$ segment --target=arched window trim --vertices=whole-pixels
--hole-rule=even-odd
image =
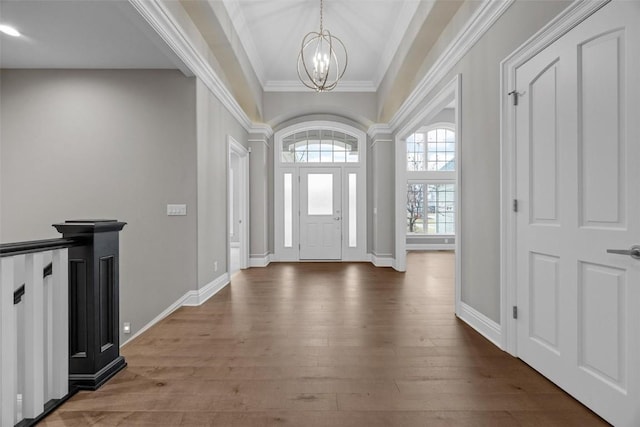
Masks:
[[[281,167],[302,166],[312,166],[316,165],[321,166],[325,166],[332,165],[336,166],[345,165],[357,165],[365,162],[366,134],[350,125],[328,121],[310,121],[289,126],[275,133],[275,163]],[[349,160],[348,155],[346,161],[334,161],[330,162],[326,161],[300,161],[283,161],[284,144],[285,140],[296,134],[309,131],[316,131],[320,134],[324,131],[330,131],[342,133],[353,139],[356,144],[356,150],[343,150],[347,153],[353,152],[358,154],[357,160]],[[338,140],[333,140],[334,144],[342,142]],[[342,141],[345,146],[349,143]],[[297,152],[302,154],[302,150]]]
[[[428,180],[432,181],[437,180],[447,180],[455,179],[456,170],[429,170],[417,171],[409,169],[409,164],[407,159],[406,167],[408,179],[417,180]],[[455,136],[455,144],[458,145],[458,136],[455,135],[456,129],[455,124],[448,122],[436,122],[419,128],[408,136],[405,140],[405,144],[407,144],[410,137],[418,133],[425,134],[425,135],[429,132],[438,129],[444,129],[453,132]],[[458,159],[454,157],[455,161],[455,168],[458,168]],[[425,156],[428,154],[425,146]]]

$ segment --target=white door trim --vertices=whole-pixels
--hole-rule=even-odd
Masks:
[[[508,94],[515,86],[515,77],[517,68],[532,58],[609,2],[611,0],[600,0],[588,1],[576,0],[548,24],[501,62],[500,108],[501,112],[501,214],[500,222],[501,244],[500,260],[501,264],[500,280],[501,288],[501,308],[502,348],[514,356],[518,355],[517,346],[516,321],[512,316],[513,309],[517,304],[516,255],[516,218],[513,209],[513,202],[516,192],[515,116],[512,96]]]
[[[461,117],[461,75],[459,73],[447,84],[405,125],[395,134],[395,181],[396,185],[395,194],[395,260],[392,267],[398,271],[406,271],[407,234],[406,229],[406,209],[407,179],[406,148],[405,139],[412,133],[435,117],[441,110],[453,101],[455,113],[456,153],[456,167],[455,228],[456,232],[455,245],[455,311],[457,316],[461,314],[462,253],[461,249],[462,245],[461,196],[462,192],[461,179],[461,167],[462,143],[463,139]]]
[[[348,203],[348,173],[356,174],[357,184],[357,243],[356,247],[349,247],[347,238],[343,239],[342,254],[342,262],[356,261],[370,261],[367,252],[367,218],[365,214],[367,206],[366,192],[367,184],[367,136],[363,131],[349,124],[334,121],[320,120],[312,120],[298,123],[278,130],[274,135],[273,159],[274,175],[273,191],[274,197],[274,252],[271,257],[272,262],[293,262],[300,261],[299,254],[299,241],[300,237],[299,222],[299,185],[300,169],[326,168],[338,167],[342,172],[343,215]],[[315,129],[340,131],[354,137],[358,140],[359,163],[285,163],[281,161],[282,151],[282,143],[285,136],[298,132]],[[292,247],[284,247],[284,211],[282,207],[284,203],[284,196],[283,185],[285,173],[292,175],[293,192],[292,209],[294,213]],[[347,232],[348,228],[343,222],[343,233]]]
[[[229,190],[229,182],[231,175],[231,170],[230,157],[232,153],[239,157],[239,182],[233,184],[240,196],[239,205],[239,216],[240,222],[238,226],[240,245],[240,268],[245,269],[249,267],[249,245],[250,241],[249,236],[249,172],[249,150],[236,141],[232,136],[228,135],[227,140],[228,147],[227,152],[227,219],[226,224],[227,234],[227,272],[231,273],[231,248],[229,218],[229,207],[233,201],[233,196]]]

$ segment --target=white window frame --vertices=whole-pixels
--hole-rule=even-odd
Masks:
[[[333,167],[341,169],[342,181],[342,261],[368,261],[366,249],[367,243],[366,184],[366,133],[352,126],[338,122],[317,120],[304,122],[289,126],[278,131],[274,135],[273,165],[274,165],[274,251],[271,261],[299,261],[299,244],[300,240],[299,225],[299,191],[300,167],[309,169]],[[282,162],[282,146],[284,138],[295,133],[309,130],[331,130],[345,133],[356,138],[358,142],[359,162],[341,163],[296,163]],[[292,247],[284,247],[284,173],[291,173],[293,181],[293,232]],[[349,247],[349,186],[348,177],[350,173],[355,173],[357,182],[357,201],[356,205],[357,213],[357,243],[355,247]]]
[[[455,199],[457,202],[458,196],[457,180],[458,158],[455,158],[455,171],[409,171],[406,156],[405,157],[405,164],[407,180],[405,184],[423,184],[427,185],[434,184],[454,184]],[[457,156],[458,137],[455,124],[447,122],[436,122],[420,128],[411,134],[420,133],[426,134],[430,131],[437,129],[447,129],[455,134],[456,154]],[[417,233],[406,232],[409,239],[413,237],[420,238],[454,238],[458,231],[456,228],[456,233],[450,234],[439,234]],[[427,146],[425,141],[425,162],[428,154]]]

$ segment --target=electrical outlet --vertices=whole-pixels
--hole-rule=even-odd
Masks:
[[[218,270],[218,262],[216,261],[214,261],[214,271],[217,272]]]
[[[124,334],[130,334],[131,332],[131,326],[130,322],[124,322],[123,325],[123,330]]]

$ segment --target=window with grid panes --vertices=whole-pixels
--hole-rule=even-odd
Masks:
[[[407,169],[408,173],[407,194],[407,233],[422,235],[455,235],[455,178],[450,172],[454,172],[456,167],[455,150],[455,132],[451,129],[440,127],[437,127],[414,133],[407,138]]]

